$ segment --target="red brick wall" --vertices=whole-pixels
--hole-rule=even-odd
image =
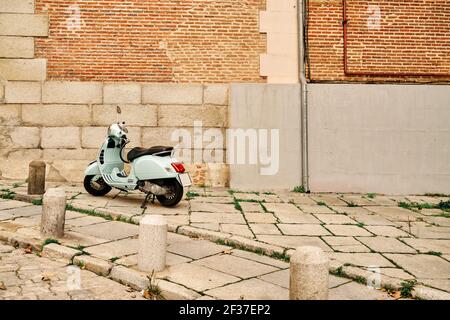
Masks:
[[[309,0],[309,30],[308,35],[311,79],[319,81],[361,81],[450,82],[450,0],[313,0]],[[365,74],[361,76],[355,75],[345,75],[344,70],[343,15],[343,1],[347,3],[347,40],[348,72]],[[369,17],[375,17],[376,11],[368,12],[368,7],[378,4],[381,18],[379,28],[376,27],[376,20]],[[449,75],[443,78],[432,74],[443,75]],[[371,24],[372,28],[368,28],[368,17]],[[412,74],[427,74],[423,76],[410,75]],[[400,76],[396,74],[411,74],[406,76]]]
[[[59,0],[36,0],[36,13],[49,13],[50,21],[50,34],[48,38],[40,38],[36,40],[36,52],[38,57],[48,58],[48,79],[125,81],[172,82],[265,82],[265,79],[259,76],[259,54],[266,51],[265,35],[259,33],[258,26],[259,11],[265,9],[265,0],[99,0],[81,0],[77,1]],[[78,5],[81,20],[77,20],[77,9]]]

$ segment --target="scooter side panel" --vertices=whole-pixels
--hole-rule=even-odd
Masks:
[[[97,161],[95,161],[88,166],[85,171],[85,176],[90,175],[101,175],[101,173],[98,166]]]
[[[133,161],[133,170],[136,177],[140,180],[164,179],[169,178],[175,178],[179,175],[175,171],[171,165],[172,158],[168,157],[161,157],[148,155],[140,157]]]

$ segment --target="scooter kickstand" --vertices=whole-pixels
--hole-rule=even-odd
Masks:
[[[141,206],[142,209],[145,209],[146,207],[146,205],[149,199],[152,194],[150,193],[148,193],[145,198]]]

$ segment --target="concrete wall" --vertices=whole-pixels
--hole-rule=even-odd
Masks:
[[[309,108],[309,150],[310,186],[312,191],[372,192],[402,194],[417,193],[450,193],[450,85],[385,85],[313,84],[308,86]]]
[[[258,156],[258,164],[229,164],[230,172],[230,186],[237,189],[288,188],[301,184],[300,123],[300,85],[296,84],[233,84],[231,88],[230,115],[230,129],[279,129],[279,172],[274,175],[261,175],[260,168],[265,166],[261,164]]]

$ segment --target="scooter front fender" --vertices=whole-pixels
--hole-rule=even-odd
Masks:
[[[93,163],[92,161],[86,169],[85,172],[85,176],[92,175],[101,175],[101,173],[99,167],[96,160]]]
[[[174,159],[168,156],[163,157],[148,155],[137,158],[133,161],[132,165],[134,172],[134,174],[138,180],[146,180],[161,179],[176,178],[178,175],[171,165]]]

